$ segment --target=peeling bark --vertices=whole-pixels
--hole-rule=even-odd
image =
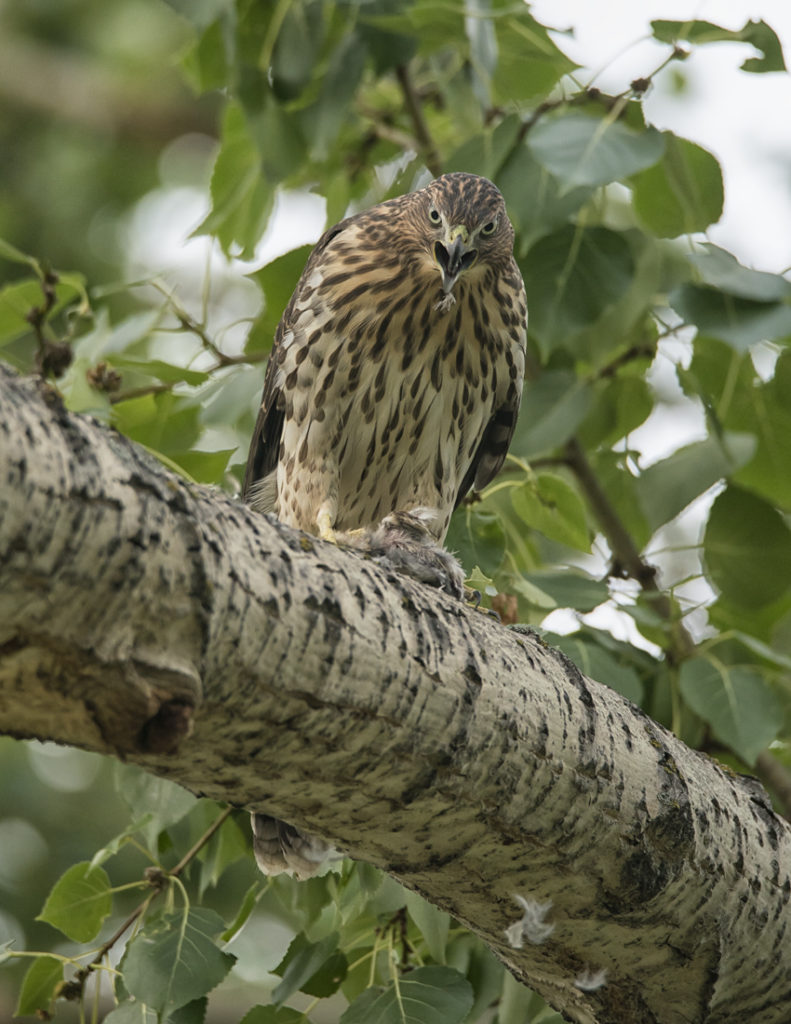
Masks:
[[[203,795],[278,815],[390,873],[477,932],[513,971],[571,1020],[583,1024],[770,1024],[791,1021],[791,946],[786,936],[791,892],[791,827],[775,815],[761,787],[689,749],[617,693],[582,676],[570,662],[529,634],[518,634],[440,594],[252,512],[215,490],[189,486],[121,437],[86,418],[67,414],[47,387],[0,372],[0,732],[56,741],[125,758]],[[552,931],[513,927],[527,913],[525,902]]]

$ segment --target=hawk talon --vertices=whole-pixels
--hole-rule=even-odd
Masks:
[[[473,610],[492,618],[500,624],[502,621],[501,616],[495,609],[491,608],[481,607],[482,595],[478,589],[472,589],[464,586],[464,596],[465,602],[471,606]]]
[[[317,517],[317,524],[319,531],[319,537],[324,540],[334,544],[338,544],[335,531],[332,525],[332,518],[326,509],[321,509]]]

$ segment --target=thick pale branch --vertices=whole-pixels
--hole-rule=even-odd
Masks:
[[[118,436],[87,419],[67,414],[45,386],[0,371],[0,730],[117,754],[203,794],[275,813],[388,871],[479,933],[514,972],[574,1021],[595,1023],[782,1022],[791,1018],[788,938],[791,829],[772,812],[761,789],[690,750],[613,691],[590,681],[532,636],[516,634],[438,593],[388,573],[369,561],[296,533],[207,488],[190,487]],[[554,928],[539,944],[519,943],[522,908],[513,897],[550,906],[543,919]],[[603,969],[606,983],[590,992],[585,980]]]

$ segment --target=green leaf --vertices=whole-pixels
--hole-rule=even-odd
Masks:
[[[725,28],[707,21],[695,20],[687,21],[651,20],[653,36],[661,42],[675,43],[681,39],[698,45],[715,42],[748,42],[763,54],[762,58],[749,58],[740,66],[744,71],[758,73],[786,70],[781,44],[774,30],[763,21],[748,20],[741,29],[733,30]]]
[[[699,251],[694,252],[687,257],[688,261],[695,269],[700,283],[738,297],[764,303],[787,301],[791,296],[791,283],[781,275],[755,270],[742,266],[732,254],[711,243],[704,243]]]
[[[406,65],[418,49],[418,40],[409,34],[384,31],[368,21],[365,15],[370,10],[372,5],[363,5],[359,10],[357,29],[364,41],[374,64],[376,72],[380,74],[400,65]],[[377,12],[386,14],[398,12],[402,0],[378,0],[375,6]]]
[[[151,451],[172,457],[192,448],[201,434],[201,402],[198,396],[178,396],[168,392],[151,395],[146,395],[117,403],[113,407],[113,423],[119,431]]]
[[[235,918],[221,935],[221,940],[226,943],[231,941],[239,932],[249,918],[253,910],[267,888],[266,882],[256,880],[247,890]]]
[[[95,853],[90,863],[91,868],[99,866],[111,857],[115,856],[132,835],[143,830],[150,822],[153,816],[150,812],[145,814],[140,818],[135,820],[122,832],[116,836]]]
[[[479,940],[473,940],[471,935],[460,936],[462,940],[472,940],[469,951],[469,959],[463,970],[452,960],[450,965],[464,972],[474,991],[475,1000],[467,1018],[468,1022],[478,1022],[487,1009],[496,1002],[501,991],[504,968],[489,949]],[[449,954],[449,959],[455,955],[453,948]]]
[[[495,101],[506,105],[545,94],[565,75],[573,71],[577,66],[553,42],[546,28],[535,20],[529,13],[527,7],[521,8],[508,2],[503,3],[496,0],[494,24],[498,54],[492,81]]]
[[[749,766],[754,765],[756,758],[776,736],[782,723],[783,709],[776,695],[758,670],[751,667],[726,665],[714,659],[702,657],[682,663],[679,680],[681,694],[689,706],[712,727],[717,737],[734,751]]]
[[[232,864],[249,857],[249,839],[233,818],[228,818],[201,852],[201,865],[199,891],[202,895],[209,886],[216,886],[220,878],[228,867]],[[216,819],[216,813],[212,812],[210,819],[206,824],[203,831],[210,827],[211,822]],[[211,810],[211,804],[207,804],[207,810]]]
[[[205,29],[192,43],[184,53],[180,62],[182,70],[193,89],[199,94],[215,89],[224,89],[232,73],[229,63],[226,45],[227,16],[218,18],[210,24]]]
[[[383,884],[385,877],[382,872],[370,865],[360,862],[356,862],[348,869],[344,866],[344,874],[348,870],[348,875],[344,878],[336,904],[340,913],[341,919],[344,925],[354,921],[370,911],[369,907],[371,899],[376,896]]]
[[[198,798],[173,782],[152,775],[135,766],[119,764],[114,765],[114,779],[116,788],[130,808],[134,817],[141,818],[150,814],[150,818],[145,826],[145,832],[152,852],[156,847],[156,840],[162,830],[179,821],[196,806]]]
[[[627,455],[622,452],[603,449],[588,452],[588,458],[599,484],[630,534],[634,543],[638,549],[644,547],[653,533],[643,513],[637,496],[636,479],[629,467]]]
[[[351,31],[335,49],[330,60],[328,70],[322,81],[318,101],[303,113],[304,137],[309,140],[311,158],[317,161],[326,160],[330,148],[345,122],[354,116],[353,98],[365,67],[366,51],[364,40],[357,32]]]
[[[736,606],[759,608],[781,598],[791,587],[791,532],[781,514],[771,505],[747,491],[730,485],[714,502],[707,524],[704,540],[704,562],[711,580],[725,598]]]
[[[191,479],[199,483],[216,484],[221,482],[225,473],[230,457],[236,453],[236,448],[210,452],[195,450],[179,453],[175,453],[171,456],[174,461],[185,470]]]
[[[732,255],[713,245],[706,244],[702,251],[692,254],[689,259],[701,284],[685,284],[671,292],[670,303],[682,317],[699,328],[704,334],[722,339],[741,351],[760,341],[782,339],[791,335],[791,284],[780,275],[757,271],[741,266]]]
[[[605,228],[583,228],[570,225],[538,241],[520,262],[526,284],[530,312],[529,333],[537,339],[544,353],[549,354],[556,348],[570,348],[570,339],[575,333],[596,322],[609,308],[626,294],[633,280],[635,265],[631,249],[623,235]]]
[[[385,9],[388,13],[382,14],[370,14],[364,5],[362,9],[368,23],[384,30],[409,36],[419,41],[419,54],[428,54],[452,45],[462,60],[469,56],[468,40],[465,30],[464,9],[458,4],[438,4],[433,0],[415,0],[411,5],[397,4],[395,8],[396,13],[389,13],[390,3]]]
[[[249,275],[261,288],[265,297],[265,307],[254,329],[255,339],[264,338],[266,348],[271,347],[278,324],[295,288],[313,247],[309,245],[305,245],[284,254]],[[257,351],[258,347],[252,347],[248,344],[246,351]]]
[[[419,930],[425,941],[431,956],[438,964],[446,964],[446,949],[450,926],[450,916],[425,900],[419,894],[408,890],[406,898],[407,911]]]
[[[308,3],[290,3],[287,8],[274,46],[269,72],[275,94],[280,101],[292,100],[300,94],[313,75],[327,30],[327,21],[320,5]]]
[[[527,480],[523,486],[509,490],[513,507],[525,524],[557,542],[585,552],[590,552],[591,537],[587,525],[585,507],[577,491],[560,475],[549,473],[540,473]]]
[[[31,324],[27,318],[31,311],[42,306],[44,299],[40,280],[34,277],[0,287],[0,347],[32,331]],[[73,286],[62,282],[55,285],[56,300],[48,316],[53,315],[78,296],[79,290]]]
[[[101,867],[93,867],[86,861],[74,865],[66,871],[54,885],[37,920],[42,920],[52,925],[74,941],[84,943],[94,939],[112,908],[112,898],[108,876]]]
[[[15,1011],[14,1016],[36,1015],[39,1010],[48,1011],[55,996],[55,990],[63,979],[63,961],[49,956],[40,956],[35,959],[28,969],[23,979]]]
[[[292,113],[276,102],[273,97],[268,97],[263,109],[254,118],[251,126],[261,161],[262,170],[268,181],[265,204],[261,208],[260,219],[256,237],[250,236],[251,242],[256,242],[265,227],[274,194],[272,188],[302,168],[306,162],[307,146],[302,125],[299,119],[299,112]]]
[[[195,386],[202,384],[210,379],[210,375],[203,371],[194,370],[155,359],[141,360],[122,357],[117,357],[112,360],[112,365],[118,369],[125,369],[169,383],[182,382]]]
[[[259,1005],[248,1011],[241,1020],[239,1024],[310,1024],[308,1018],[297,1010],[287,1007],[280,1007]]]
[[[521,128],[521,119],[515,115],[511,115],[471,136],[445,160],[444,171],[465,171],[479,174],[494,180],[498,177],[502,166],[510,154]]]
[[[340,1024],[438,1024],[458,1024],[469,1012],[474,999],[471,984],[460,974],[451,968],[439,966],[420,967],[392,981],[388,986],[369,988],[350,1005],[340,1018]]]
[[[315,943],[311,943],[302,932],[294,937],[285,956],[273,972],[283,979],[272,993],[272,998],[277,1005],[282,1005],[294,992],[299,990],[315,996],[326,997],[337,991],[346,974],[347,964],[345,955],[338,950],[338,933],[334,932]]]
[[[41,273],[38,261],[20,250],[4,239],[0,237],[0,258],[13,262],[27,265],[39,274]]]
[[[103,1018],[102,1024],[160,1024],[161,1019],[154,1010],[135,1000],[125,1000]]]
[[[236,958],[219,950],[215,940],[224,928],[223,920],[214,911],[201,907],[192,907],[188,911],[166,913],[146,921],[145,927],[129,942],[124,958],[124,977],[126,986],[131,995],[162,1014],[169,1014],[180,1007],[203,996],[220,983],[230,970]]]
[[[203,28],[227,8],[227,0],[167,0],[165,2],[196,28]]]
[[[204,1024],[208,1005],[208,999],[205,995],[180,1007],[169,1015],[167,1020],[167,1024]]]
[[[265,229],[274,199],[274,191],[262,172],[262,158],[253,138],[244,112],[238,104],[231,103],[225,108],[221,136],[221,146],[215,161],[210,184],[211,211],[196,230],[195,234],[214,234],[227,254],[236,242],[240,246],[242,259],[252,257],[255,246]]]
[[[735,474],[734,481],[754,491],[787,511],[791,510],[791,474],[787,471],[791,462],[791,349],[783,352],[775,365],[774,377],[759,387],[755,385],[742,404],[742,410],[734,408],[733,420],[738,423],[747,419],[746,428],[754,430],[758,440],[758,448],[755,458],[746,466]]]
[[[508,583],[509,589],[513,591],[532,607],[547,612],[556,608],[557,604],[554,598],[534,583],[527,574],[520,576],[513,576]]]
[[[552,598],[556,607],[571,608],[583,613],[589,612],[609,599],[609,590],[606,581],[597,580],[574,568],[564,570],[547,570],[530,572],[527,576],[528,581]]]
[[[543,372],[536,380],[528,382],[525,386],[524,396],[511,447],[512,454],[527,460],[556,451],[572,437],[587,414],[591,404],[592,392],[590,385],[568,371],[550,371]]]
[[[564,652],[584,674],[600,683],[607,685],[638,705],[642,702],[644,691],[642,681],[633,667],[618,660],[598,644],[582,634],[561,635],[546,633],[545,638],[546,642]]]
[[[685,321],[697,327],[703,333],[725,341],[742,352],[760,341],[784,341],[791,336],[791,306],[779,303],[754,302],[723,293],[717,290],[687,284],[675,289],[669,297],[670,304]]]
[[[645,422],[653,409],[653,393],[647,381],[641,376],[618,375],[597,382],[591,393],[592,401],[590,411],[575,432],[585,448],[609,447]],[[646,370],[650,357],[643,357],[638,365],[643,365]]]
[[[547,1005],[542,998],[515,979],[509,971],[505,971],[502,980],[502,992],[498,1005],[497,1024],[564,1024],[559,1016],[548,1016],[547,1011]]]
[[[497,173],[497,183],[505,199],[509,214],[517,232],[517,242],[520,256],[539,238],[563,226],[575,215],[594,192],[594,186],[577,187],[572,189],[562,188],[557,178],[536,160],[525,139],[513,150]]]
[[[724,430],[750,433],[757,439],[757,449],[753,460],[732,475],[732,480],[786,510],[791,510],[791,475],[786,471],[791,462],[791,350],[785,349],[775,363],[773,376],[765,382],[758,379],[750,355],[735,351],[725,343],[711,338],[697,338],[692,363],[687,370],[678,369],[678,376],[687,393],[700,398]]]
[[[531,130],[527,138],[527,143],[536,160],[556,177],[567,189],[582,186],[599,186],[624,179],[654,164],[662,157],[665,144],[664,135],[651,127],[640,132],[633,130],[620,121],[611,121],[576,113],[540,120]]]
[[[683,234],[703,231],[719,219],[722,213],[724,196],[721,169],[715,157],[699,145],[665,131],[665,150],[661,161],[635,175],[631,182],[636,212],[646,226],[658,236],[671,238]]]
[[[498,516],[482,507],[474,505],[463,505],[453,514],[445,546],[456,554],[463,566],[471,567],[477,565],[488,573],[494,574],[502,562],[506,547],[505,533]]]
[[[636,481],[637,494],[644,514],[652,530],[674,518],[695,499],[716,483],[750,461],[756,451],[756,440],[752,435],[728,433],[720,437],[714,435],[679,450],[643,471]]]
[[[482,594],[490,593],[492,594],[496,593],[496,589],[495,581],[490,577],[483,573],[479,566],[475,565],[468,574],[465,580],[465,584],[472,589],[478,591]]]

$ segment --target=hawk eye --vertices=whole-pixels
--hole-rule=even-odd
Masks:
[[[440,214],[437,209],[433,207],[429,209],[429,220],[434,224],[440,224],[442,219]]]
[[[486,236],[493,234],[497,227],[497,221],[490,221],[483,225],[480,231],[481,235]]]

